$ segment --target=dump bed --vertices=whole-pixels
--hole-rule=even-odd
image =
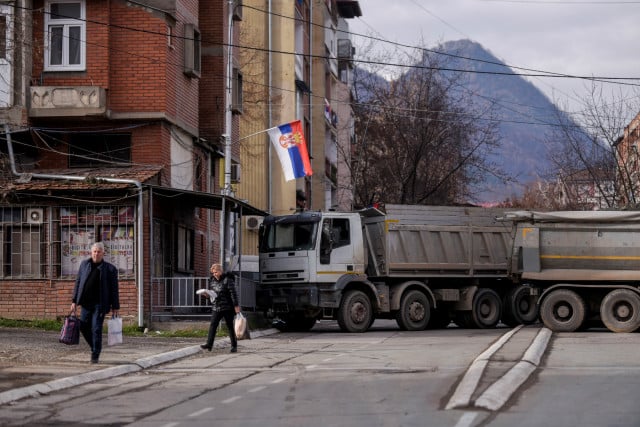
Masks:
[[[368,254],[368,275],[374,276],[417,277],[507,277],[508,259],[511,252],[512,240],[512,227],[509,221],[497,221],[496,217],[504,216],[505,210],[474,207],[444,207],[413,205],[386,205],[386,215],[363,217]]]
[[[594,212],[572,211],[539,213],[541,212],[522,211],[509,213],[508,218],[516,224],[516,238],[514,246],[513,271],[521,275],[522,279],[560,282],[564,281],[572,282],[635,281],[640,280],[640,211],[615,212],[599,211]]]

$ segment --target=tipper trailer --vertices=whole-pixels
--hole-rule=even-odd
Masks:
[[[600,322],[610,330],[616,332],[632,332],[640,328],[640,211],[593,211],[539,212],[523,211],[507,213],[504,218],[516,228],[511,263],[510,274],[514,279],[528,284],[539,297],[538,302],[540,319],[552,331],[574,331]]]

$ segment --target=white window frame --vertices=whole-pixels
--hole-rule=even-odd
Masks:
[[[45,48],[44,71],[82,71],[86,70],[86,0],[45,0],[44,29],[44,42]],[[76,3],[80,4],[80,19],[69,18],[55,19],[51,19],[51,4],[68,4],[70,3]],[[51,52],[50,48],[51,42],[51,27],[62,27],[63,31],[62,64],[51,64]],[[78,64],[69,64],[69,29],[72,27],[80,27],[80,42],[79,46],[80,52],[80,60]]]

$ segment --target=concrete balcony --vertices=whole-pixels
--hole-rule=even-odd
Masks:
[[[33,118],[44,117],[72,117],[101,116],[106,114],[107,107],[106,90],[97,86],[77,86],[73,87],[41,86],[30,86],[30,96],[29,117]]]

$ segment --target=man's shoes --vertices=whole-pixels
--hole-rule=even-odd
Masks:
[[[212,350],[212,346],[209,346],[205,344],[204,344],[200,345],[200,347],[201,349],[210,351]]]
[[[100,360],[96,357],[92,357],[91,359],[91,363],[93,364],[97,364],[99,361]]]
[[[231,353],[236,353],[237,351],[237,347],[233,346],[235,347],[231,347],[230,352]]]

